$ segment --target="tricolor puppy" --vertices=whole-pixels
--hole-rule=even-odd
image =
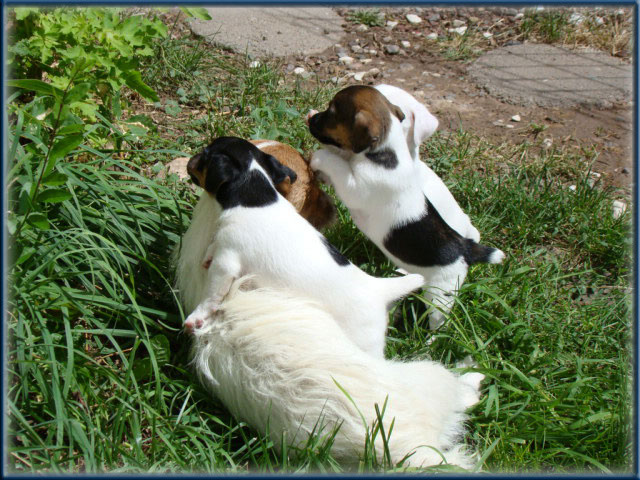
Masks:
[[[472,239],[476,242],[480,242],[480,233],[472,224],[469,216],[464,213],[451,193],[439,176],[425,163],[420,161],[419,150],[420,144],[433,135],[438,126],[438,121],[424,105],[403,89],[388,84],[381,84],[374,87],[387,98],[391,104],[398,106],[406,118],[401,122],[408,147],[412,157],[416,163],[424,193],[446,223],[463,237]]]
[[[417,467],[447,463],[472,468],[474,461],[463,444],[465,409],[477,402],[482,374],[473,372],[457,375],[436,362],[427,360],[403,362],[375,358],[361,351],[347,336],[332,316],[309,299],[277,289],[243,289],[241,279],[234,283],[213,321],[194,332],[193,364],[200,377],[238,420],[246,422],[264,435],[268,433],[277,449],[282,450],[285,446],[304,447],[311,434],[328,437],[339,427],[331,442],[331,455],[348,466],[355,466],[364,453],[368,435],[377,419],[375,407],[386,405],[382,419],[384,431],[390,433],[387,445],[383,445],[382,434],[375,435],[374,447],[378,460],[384,457],[386,448],[394,465],[410,454],[403,466]]]
[[[369,86],[350,86],[337,93],[330,103],[328,109],[309,118],[309,131],[322,143],[332,147],[314,152],[311,163],[311,168],[328,176],[337,194],[349,209],[355,224],[397,265],[410,272],[416,272],[425,276],[426,298],[439,307],[430,315],[430,328],[439,328],[453,303],[455,292],[463,282],[470,265],[481,262],[500,263],[504,257],[503,252],[462,236],[445,221],[424,192],[419,161],[412,158],[402,126],[405,115],[400,107],[391,103],[381,92]]]
[[[241,276],[252,275],[255,286],[278,288],[316,300],[335,318],[350,339],[364,351],[382,358],[388,317],[387,304],[420,287],[425,280],[420,274],[394,278],[376,278],[368,275],[352,264],[298,213],[273,187],[291,172],[275,159],[245,140],[232,137],[221,137],[189,160],[187,169],[194,182],[206,190],[202,201],[210,205],[207,217],[193,220],[194,232],[207,233],[198,223],[209,222],[215,226],[210,237],[194,238],[189,231],[185,234],[178,264],[178,287],[183,288],[189,277],[204,278],[192,273],[194,269],[207,269],[204,288],[199,289],[198,304],[186,320],[185,326],[190,329],[202,327],[219,308],[233,281]],[[193,294],[187,294],[187,310],[192,306]]]
[[[250,140],[254,145],[264,152],[274,157],[283,165],[291,169],[297,175],[297,180],[292,180],[288,175],[283,182],[275,184],[276,190],[290,202],[303,217],[319,230],[328,226],[334,222],[336,217],[336,210],[333,200],[321,189],[313,171],[300,153],[291,146],[274,140]]]

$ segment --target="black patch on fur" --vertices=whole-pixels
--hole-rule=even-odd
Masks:
[[[244,173],[234,181],[223,184],[217,191],[216,197],[223,209],[226,209],[238,206],[249,207],[263,207],[275,203],[278,197],[275,189],[260,171],[256,170],[251,170]]]
[[[425,196],[425,211],[421,218],[408,224],[392,228],[383,241],[385,248],[396,257],[408,264],[424,267],[449,265],[455,262],[462,256],[468,265],[488,262],[489,256],[495,249],[481,245],[470,239],[465,238],[460,235],[447,224]]]
[[[282,164],[273,156],[260,151],[261,155],[257,155],[256,159],[261,166],[269,175],[276,186],[288,178],[292,184],[297,180],[297,174],[290,168]]]
[[[380,165],[386,169],[395,169],[398,165],[398,160],[396,154],[392,150],[384,149],[379,151],[371,152],[366,153],[365,156],[374,163]]]
[[[346,266],[350,264],[350,261],[343,255],[338,251],[336,247],[331,244],[324,236],[321,236],[322,241],[325,246],[332,257],[337,264],[341,266]]]

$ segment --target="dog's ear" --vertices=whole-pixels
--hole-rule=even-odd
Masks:
[[[405,116],[401,108],[393,104],[389,103],[391,111],[401,122],[405,119]]]
[[[353,136],[351,139],[351,146],[354,153],[359,153],[367,148],[376,146],[380,139],[381,132],[379,122],[376,122],[370,113],[365,110],[361,110],[356,113],[354,120]]]
[[[206,174],[205,181],[203,186],[206,191],[212,194],[216,194],[220,187],[224,184],[232,181],[239,176],[240,170],[236,162],[228,156],[224,154],[217,153],[215,154],[209,154],[206,159],[207,163],[206,167]]]
[[[265,170],[272,180],[275,186],[288,179],[290,183],[294,183],[297,179],[297,174],[290,168],[282,164],[274,157],[261,151],[259,155],[257,155],[257,160],[261,167]]]

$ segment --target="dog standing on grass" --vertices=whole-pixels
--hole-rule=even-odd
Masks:
[[[383,358],[388,315],[387,310],[389,304],[421,286],[425,279],[417,274],[393,278],[374,278],[352,264],[298,213],[293,206],[277,193],[273,185],[294,174],[272,157],[245,140],[232,137],[221,137],[189,160],[187,168],[193,182],[207,190],[196,209],[192,225],[184,236],[177,267],[178,285],[190,315],[184,324],[189,330],[200,328],[210,322],[234,280],[248,274],[253,276],[253,283],[258,287],[282,288],[316,300],[333,316],[352,341],[366,353]],[[189,285],[194,279],[197,285]]]
[[[314,152],[310,164],[312,169],[328,177],[338,196],[350,211],[354,223],[398,266],[409,272],[419,273],[425,277],[426,299],[438,307],[430,315],[430,328],[435,329],[444,324],[444,315],[451,309],[456,292],[465,279],[469,266],[476,263],[501,263],[505,254],[500,250],[482,245],[458,232],[445,221],[430,199],[436,192],[425,192],[422,162],[412,156],[402,124],[405,119],[403,109],[391,103],[377,88],[365,86],[350,86],[337,93],[325,111],[308,116],[309,130],[316,139],[328,147]],[[473,238],[473,232],[465,233]]]

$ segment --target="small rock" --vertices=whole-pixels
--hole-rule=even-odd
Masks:
[[[468,19],[470,23],[475,24],[479,23],[481,19],[477,17],[473,16],[469,16]]]
[[[373,49],[369,49],[367,53],[370,55],[375,56],[376,56],[378,52],[376,51],[378,50]]]
[[[577,188],[576,185],[571,185],[567,188],[572,191],[575,192]]]
[[[403,63],[398,66],[398,67],[400,71],[409,71],[414,69],[414,67],[412,64],[408,63]]]
[[[431,22],[437,22],[441,20],[441,16],[437,13],[434,13],[428,17],[428,21]]]
[[[389,43],[393,42],[394,38],[391,36],[387,36],[383,38],[382,41],[386,43]]]
[[[363,48],[359,45],[353,45],[350,47],[353,53],[359,53],[363,51]]]
[[[184,179],[189,177],[186,167],[189,160],[189,157],[179,157],[166,164],[166,175],[176,174],[180,179]],[[165,178],[165,172],[161,171],[158,176],[161,178]]]
[[[630,171],[628,168],[625,167],[621,169],[621,173],[627,175],[631,172]]]
[[[353,77],[355,81],[360,82],[362,81],[367,72],[356,72],[358,73],[354,73]]]
[[[306,72],[305,68],[301,67],[296,67],[293,71],[294,74],[297,75],[301,75]]]
[[[461,35],[462,35],[466,32],[467,28],[467,26],[463,26],[456,28],[452,28],[448,29],[449,32],[454,33]]]
[[[617,219],[625,213],[627,207],[626,203],[623,202],[618,200],[614,200],[612,205],[613,209],[613,210],[612,214],[614,219]]]
[[[341,64],[345,65],[349,65],[353,63],[354,62],[354,58],[349,56],[343,56],[339,58],[338,62]]]
[[[482,34],[485,39],[489,39],[493,37],[493,34],[489,32],[483,32],[483,34]]]
[[[368,26],[363,24],[359,24],[356,28],[356,31],[361,32],[363,32],[368,31],[369,27]]]
[[[413,92],[414,96],[421,96],[421,97],[425,95],[425,92],[422,90],[418,90]],[[428,86],[428,85],[429,84],[425,85]]]
[[[405,18],[406,18],[409,23],[414,24],[418,24],[422,22],[422,19],[418,16],[414,14],[407,14]]]
[[[515,122],[520,122],[521,120],[521,119],[520,115],[516,114],[511,117],[511,120]]]
[[[465,25],[465,22],[461,20],[457,19],[454,19],[452,23],[453,27],[457,28]]]
[[[253,60],[249,65],[250,68],[256,68],[260,66],[261,65],[260,61],[256,60]]]
[[[390,20],[386,22],[386,28],[387,30],[391,30],[395,28],[398,24],[400,22],[394,21],[390,21]]]
[[[515,128],[514,125],[510,124],[508,124],[504,126],[508,129],[512,129]]]
[[[438,34],[434,32],[427,34],[425,38],[428,40],[437,40],[438,36]]]
[[[581,14],[576,12],[571,15],[568,20],[570,24],[579,25],[584,22],[585,17]]]
[[[437,78],[441,77],[441,74],[440,73],[432,72],[431,71],[430,75]]]
[[[409,48],[411,47],[411,43],[408,41],[401,41],[401,44],[403,48]]]
[[[553,145],[553,140],[550,138],[545,138],[542,143],[543,148],[548,149]]]
[[[386,53],[392,55],[398,54],[400,51],[400,47],[399,47],[396,45],[385,45],[384,48]]]
[[[602,25],[605,23],[604,19],[601,17],[595,17],[594,21],[597,26],[601,26]]]
[[[375,67],[367,71],[367,74],[375,78],[379,76],[381,71],[380,70],[379,68],[375,68]]]
[[[520,12],[518,13],[513,17],[515,20],[519,20],[523,18],[524,18],[524,13]]]
[[[359,61],[363,64],[367,64],[372,62],[374,60],[367,58],[363,59],[362,59]]]

